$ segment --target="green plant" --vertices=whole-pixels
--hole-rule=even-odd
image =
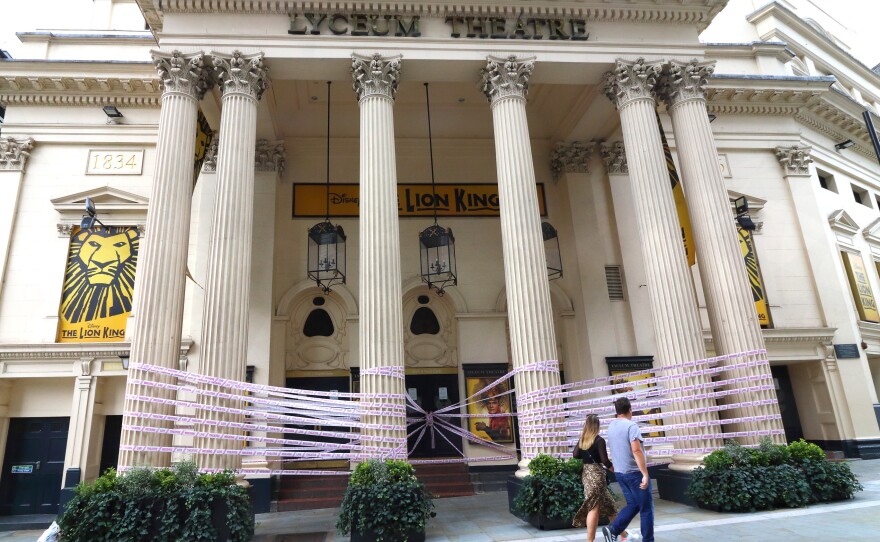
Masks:
[[[801,464],[806,461],[816,461],[820,462],[826,460],[825,455],[821,448],[814,444],[806,442],[804,439],[800,439],[800,440],[790,443],[788,449],[791,455],[791,459],[794,464]]]
[[[405,461],[387,460],[369,460],[357,466],[351,476],[341,506],[337,529],[345,535],[354,531],[375,536],[376,542],[405,542],[412,533],[424,531],[428,518],[435,516],[432,498],[425,492],[424,485],[416,479],[413,467]]]
[[[529,464],[530,474],[523,479],[523,484],[514,502],[515,507],[525,515],[539,514],[549,518],[567,520],[573,518],[583,501],[583,487],[581,479],[583,464],[581,460],[571,459],[566,461],[542,454],[533,459]]]
[[[761,440],[758,450],[764,457],[767,464],[773,466],[792,464],[792,457],[791,452],[787,446],[774,444],[768,436],[761,439]]]
[[[824,461],[805,461],[799,466],[809,484],[810,492],[810,502],[825,502],[852,498],[855,493],[862,490],[863,488],[847,464]]]
[[[168,469],[135,468],[121,475],[110,469],[95,481],[80,484],[60,520],[61,534],[65,542],[133,542],[147,540],[154,542],[200,541],[228,540],[232,542],[248,542],[254,535],[254,522],[246,489],[236,484],[235,478],[231,473],[199,474],[195,463],[185,462]],[[218,532],[217,525],[228,533]]]

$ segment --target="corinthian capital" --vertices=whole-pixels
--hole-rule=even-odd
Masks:
[[[165,93],[182,93],[187,94],[198,100],[202,98],[207,89],[211,87],[212,83],[211,74],[204,66],[204,53],[184,54],[177,50],[173,50],[170,54],[154,51],[150,54],[158,72]]]
[[[653,90],[662,69],[662,61],[647,62],[644,58],[638,58],[635,62],[621,60],[617,60],[615,69],[604,74],[604,91],[606,95],[619,109],[633,100],[647,98],[654,100]]]
[[[607,170],[608,174],[628,174],[628,166],[626,157],[624,144],[619,141],[612,144],[601,143],[600,154]]]
[[[0,170],[15,171],[23,171],[30,155],[29,151],[33,149],[34,140],[30,138],[20,139],[16,139],[12,137],[3,137],[0,141]]]
[[[500,99],[508,97],[516,97],[524,99],[528,91],[529,79],[534,68],[534,57],[518,59],[515,55],[511,55],[506,58],[488,56],[486,68],[481,69],[481,90],[492,104]]]
[[[564,173],[588,173],[588,161],[592,154],[593,150],[592,144],[586,145],[581,142],[573,142],[569,143],[559,142],[551,155],[550,163],[553,174],[555,178],[559,178]]]
[[[671,61],[668,72],[664,78],[662,83],[664,97],[671,108],[685,100],[696,99],[704,100],[706,95],[707,80],[714,72],[714,61],[702,62],[695,59],[689,62]]]
[[[377,95],[384,96],[390,99],[394,99],[398,88],[401,66],[401,56],[385,57],[376,52],[370,57],[352,54],[352,65],[351,69],[353,88],[357,95],[359,101],[371,95]]]
[[[786,176],[799,175],[809,175],[809,164],[813,161],[810,155],[812,148],[809,146],[802,146],[794,145],[790,147],[777,147],[775,153],[784,171]]]
[[[234,93],[246,95],[256,100],[260,99],[269,86],[268,69],[263,63],[263,54],[245,55],[240,51],[234,51],[231,55],[212,53],[215,70],[223,95]]]
[[[271,142],[265,139],[260,139],[256,141],[255,156],[255,171],[277,171],[280,176],[283,172],[285,167],[285,152],[284,141],[277,141]]]

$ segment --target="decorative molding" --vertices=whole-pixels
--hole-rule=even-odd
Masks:
[[[740,115],[775,115],[794,116],[806,105],[818,99],[822,94],[827,92],[833,79],[829,77],[801,77],[781,76],[773,78],[757,78],[744,75],[715,74],[707,80],[706,96],[708,112],[715,114]]]
[[[173,50],[170,54],[153,50],[150,55],[159,74],[164,93],[180,93],[185,94],[199,101],[213,84],[210,70],[205,67],[205,55],[201,52],[185,55],[178,50]]]
[[[73,223],[57,223],[56,226],[58,233],[58,238],[70,238],[73,232],[73,228],[77,225]]]
[[[831,227],[835,232],[841,233],[847,236],[853,236],[857,234],[859,230],[859,225],[845,210],[840,209],[830,214],[828,220]]]
[[[606,168],[608,175],[628,175],[628,166],[623,142],[618,141],[611,144],[601,143],[600,148],[600,153]]]
[[[654,100],[654,89],[663,67],[663,61],[647,61],[642,56],[634,61],[617,60],[615,70],[604,73],[604,92],[608,98],[619,109],[634,100],[641,99],[649,99]]]
[[[668,105],[673,107],[687,100],[705,100],[709,77],[714,73],[714,61],[700,62],[697,58],[687,62],[683,62],[674,60],[670,61],[668,69],[662,80],[662,94]]]
[[[862,229],[862,234],[870,246],[872,254],[875,258],[880,258],[880,218],[876,218]]]
[[[319,12],[338,10],[348,13],[420,15],[443,19],[447,16],[468,16],[537,17],[575,17],[598,22],[626,22],[686,25],[695,25],[701,30],[707,26],[727,2],[722,0],[706,0],[701,2],[683,3],[679,0],[671,1],[657,0],[649,3],[625,4],[611,0],[601,0],[585,6],[582,2],[571,0],[558,1],[550,5],[518,0],[510,2],[455,4],[437,1],[419,2],[396,2],[386,1],[374,2],[358,1],[342,4],[325,0],[312,1],[304,0],[239,0],[232,2],[225,0],[176,0],[172,2],[155,0],[137,0],[145,18],[154,32],[162,32],[164,13],[249,13],[287,15],[296,11]]]
[[[212,140],[206,150],[205,156],[203,160],[202,169],[202,173],[216,173],[217,162],[218,158],[219,140],[219,134],[217,134]]]
[[[110,187],[105,186],[50,199],[51,203],[60,216],[60,222],[56,224],[59,237],[69,238],[72,231],[73,226],[78,226],[85,211],[85,198],[91,198],[96,205],[101,221],[108,226],[134,226],[145,223],[149,201],[147,197]]]
[[[24,171],[27,162],[34,145],[34,140],[30,138],[17,139],[12,137],[4,137],[0,139],[0,171]]]
[[[518,57],[513,54],[505,58],[491,56],[487,57],[487,65],[480,70],[481,84],[481,90],[490,102],[494,104],[499,100],[505,98],[518,98],[524,100],[528,92],[530,77],[534,68],[534,57]]]
[[[271,142],[265,139],[260,139],[256,141],[255,162],[255,171],[277,172],[280,177],[283,173],[285,168],[285,145],[283,140],[275,141]]]
[[[268,77],[269,68],[264,65],[262,53],[250,55],[244,55],[241,51],[235,50],[231,55],[215,52],[211,53],[218,83],[224,96],[228,94],[241,94],[259,101],[263,94],[268,88],[270,84]]]
[[[63,71],[72,67],[35,61],[18,63],[5,67],[7,74],[0,78],[0,102],[9,105],[40,105],[95,106],[111,105],[129,107],[159,107],[161,81],[155,77],[155,72],[142,72],[150,63],[131,62],[129,75],[119,76],[116,65],[102,65],[91,67],[93,76],[84,77],[79,73],[66,75]]]
[[[568,143],[558,142],[550,157],[550,164],[554,177],[558,179],[564,173],[589,173],[588,164],[589,160],[592,156],[594,144],[592,143],[585,144],[578,141]]]
[[[370,96],[383,96],[394,101],[398,88],[402,61],[400,56],[383,57],[380,53],[375,53],[371,56],[365,56],[352,54],[351,72],[353,89],[357,95],[359,101]]]
[[[812,147],[804,145],[793,145],[790,147],[777,147],[775,153],[783,169],[786,176],[805,176],[810,174],[809,169],[809,164],[813,161],[810,155]]]

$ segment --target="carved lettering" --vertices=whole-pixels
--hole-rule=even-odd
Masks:
[[[327,14],[322,14],[316,17],[316,14],[306,13],[305,17],[309,22],[311,26],[310,33],[313,35],[319,35],[320,33],[319,25],[327,18]]]

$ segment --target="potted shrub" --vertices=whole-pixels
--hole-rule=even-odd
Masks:
[[[541,454],[534,458],[529,464],[530,474],[523,479],[521,487],[514,500],[514,506],[521,517],[536,528],[543,530],[550,530],[572,528],[572,519],[584,501],[584,492],[581,478],[583,466],[582,460],[576,459],[564,460]]]
[[[254,535],[254,520],[246,488],[237,485],[233,473],[199,474],[195,463],[183,462],[170,469],[158,469],[136,468],[118,476],[112,468],[94,482],[84,482],[79,485],[59,521],[62,539],[66,542],[139,542],[145,540],[156,542],[196,541],[249,542]]]
[[[425,490],[424,484],[416,478],[413,467],[405,461],[393,460],[380,461],[374,459],[361,463],[351,475],[342,503],[337,528],[343,534],[351,534],[351,542],[424,542],[427,519],[435,516],[432,498]]]
[[[801,507],[811,503],[851,498],[862,487],[845,463],[828,462],[819,446],[800,440],[787,446],[774,444],[768,439],[764,439],[758,448],[747,448],[731,442],[722,449],[714,451],[705,458],[702,466],[695,469],[686,494],[702,507],[718,511],[742,512],[785,507]]]

